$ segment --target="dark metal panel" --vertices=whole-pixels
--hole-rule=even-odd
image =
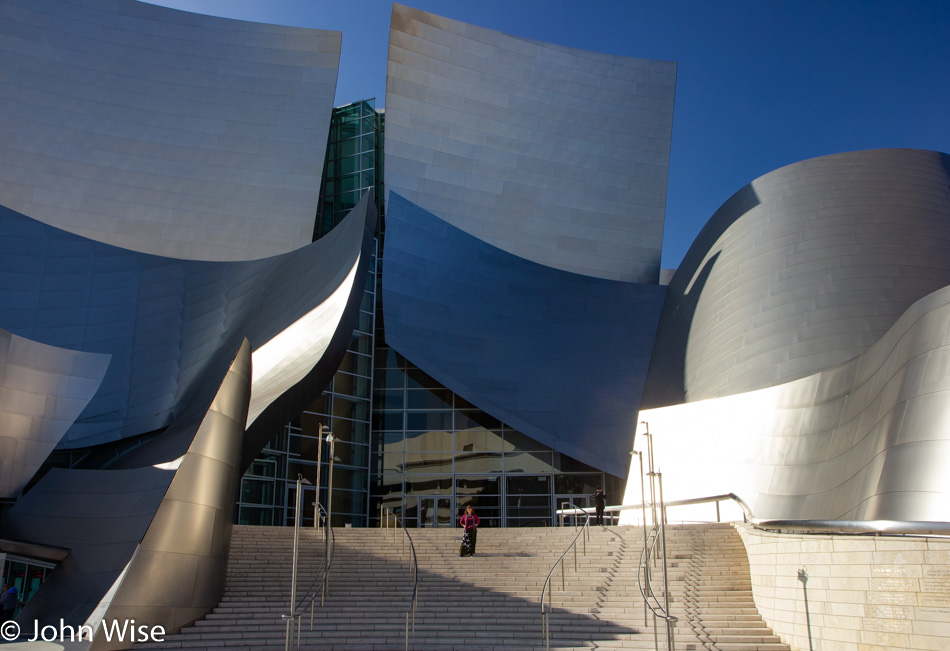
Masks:
[[[207,405],[242,339],[247,336],[255,350],[328,298],[340,286],[358,258],[361,262],[357,280],[351,291],[351,302],[361,294],[375,227],[375,213],[364,204],[322,240],[282,256],[247,262],[217,263],[170,259],[127,251],[82,238],[36,222],[0,206],[0,230],[22,231],[25,237],[16,241],[0,237],[0,258],[13,251],[26,252],[38,265],[36,274],[17,275],[18,284],[0,282],[0,328],[8,324],[12,333],[53,346],[72,346],[77,351],[112,354],[112,358],[98,391],[67,432],[62,446],[85,446],[140,434],[168,426],[175,411],[188,404]],[[88,312],[56,304],[42,288],[76,280],[85,278],[81,300],[87,304],[109,304],[113,323],[87,322]],[[347,333],[338,337],[325,365],[336,364],[343,353],[338,341],[347,339],[358,314],[350,305],[338,326]],[[69,326],[59,328],[38,327],[35,315],[41,313]],[[69,255],[49,258],[50,242]],[[135,287],[135,292],[113,292],[115,284]],[[207,308],[209,286],[214,307]]]
[[[665,287],[596,279],[555,269],[516,257],[467,234],[392,192],[388,208],[382,287],[387,343],[443,384],[486,411],[542,443],[590,465],[618,475],[626,474],[630,447]]]

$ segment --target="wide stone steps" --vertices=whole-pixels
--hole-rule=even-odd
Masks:
[[[488,529],[480,531],[476,558],[458,557],[459,529],[419,529],[410,531],[419,563],[418,601],[409,646],[418,650],[543,650],[540,595],[551,568],[578,532],[572,528]],[[667,528],[668,577],[677,648],[728,651],[789,651],[763,623],[753,604],[746,552],[736,532],[727,525],[698,525]],[[301,649],[392,650],[405,648],[407,611],[411,595],[409,550],[401,530],[338,529],[335,533],[336,546],[325,605],[314,607],[312,633],[310,609],[303,614]],[[544,600],[554,608],[548,620],[552,649],[653,649],[652,617],[646,620],[636,577],[642,548],[642,529],[630,527],[595,528],[575,559],[572,551],[564,559],[564,571],[554,571]],[[219,606],[204,619],[159,643],[136,648],[211,649],[225,646],[257,650],[284,649],[285,626],[280,615],[289,611],[293,529],[235,526],[225,592]],[[301,531],[298,571],[298,600],[322,570],[324,543],[317,531]],[[653,570],[654,591],[662,590],[662,569]]]

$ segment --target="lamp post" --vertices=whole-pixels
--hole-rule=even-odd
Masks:
[[[284,617],[287,622],[287,627],[285,641],[285,649],[289,650],[292,646],[293,628],[293,624],[296,613],[296,591],[300,524],[301,514],[301,496],[303,484],[312,485],[299,473],[296,484],[294,538],[293,549],[291,591],[290,606],[290,611],[289,615]]]
[[[336,440],[331,431],[327,436],[326,439],[330,446],[329,459],[328,482],[328,496],[326,509],[327,511],[327,524],[328,528],[332,528],[331,518],[332,514],[332,498],[333,482],[332,478],[333,474],[333,465],[336,458],[334,452],[334,448]]]
[[[328,433],[328,438],[333,435],[329,433],[329,427],[324,424],[320,424],[318,428],[318,442],[316,476],[316,497],[314,505],[315,510],[314,517],[314,529],[320,530],[319,517],[319,503],[321,480],[322,448],[322,444],[325,430]]]

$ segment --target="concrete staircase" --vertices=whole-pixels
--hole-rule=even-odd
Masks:
[[[408,647],[417,650],[544,650],[539,598],[547,573],[576,534],[573,528],[480,529],[476,557],[459,558],[459,529],[415,529],[410,531],[419,561],[418,606]],[[728,524],[669,526],[667,535],[672,613],[678,617],[675,648],[729,651],[788,651],[762,622],[753,603],[746,552],[736,532]],[[311,633],[309,610],[303,618],[301,649],[395,650],[405,648],[406,613],[411,595],[409,548],[402,530],[337,529],[335,554],[326,604],[315,608]],[[637,585],[637,569],[643,542],[642,529],[633,527],[598,527],[578,553],[575,572],[573,552],[566,557],[563,579],[559,568],[552,578],[554,610],[550,618],[551,649],[654,649],[652,617],[644,624],[644,609]],[[289,611],[293,530],[289,528],[237,526],[234,531],[225,596],[212,614],[161,643],[136,645],[144,649],[210,649],[224,647],[277,651],[283,649],[285,629],[280,615]],[[298,595],[302,598],[312,579],[321,571],[323,543],[312,529],[301,532],[301,558],[298,573]],[[658,568],[654,584],[660,592],[662,576]],[[664,626],[659,631],[660,648],[665,648]]]

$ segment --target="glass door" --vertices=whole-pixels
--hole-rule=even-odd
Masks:
[[[556,509],[584,508],[593,514],[593,506],[591,496],[587,495],[567,494],[555,495],[555,501]],[[575,524],[583,524],[586,519],[582,516],[577,517],[571,516],[565,516],[564,520],[564,524],[571,527]],[[557,523],[560,524],[560,517]]]
[[[434,528],[443,527],[451,527],[453,522],[451,503],[451,497],[419,497],[419,513],[418,526]]]

